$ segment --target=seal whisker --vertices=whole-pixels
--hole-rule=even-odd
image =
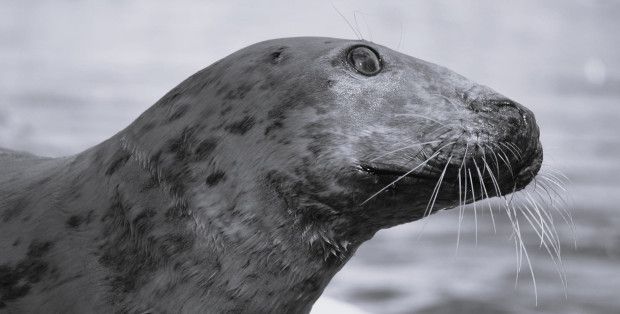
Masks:
[[[358,19],[357,17],[358,13],[360,16],[367,16],[369,15],[359,10],[355,10],[353,11],[355,23],[358,29],[361,30],[361,28],[358,23]],[[371,30],[367,21],[366,18],[364,18],[360,20],[362,20],[365,26],[368,33],[368,37],[370,42],[374,41],[373,40],[373,38]]]
[[[571,180],[568,176],[558,169],[555,168],[547,164],[543,164],[544,168],[544,169],[547,173],[550,172],[551,172],[562,178],[563,178],[566,183],[570,183],[571,181]]]
[[[555,204],[555,202],[551,202],[552,207],[563,219],[571,228],[574,236],[575,233],[575,225],[573,220],[572,215],[568,209],[568,203],[564,200],[563,195],[558,192],[555,188],[555,186],[551,186],[547,184],[544,179],[544,175],[539,178],[540,181],[538,185],[546,191],[552,199],[556,200],[560,203],[561,207]],[[552,197],[549,191],[553,192],[557,199],[553,198]]]
[[[473,177],[471,173],[471,169],[467,169],[471,186],[471,190],[472,194],[473,202],[474,220],[475,224],[475,244],[477,247],[478,239],[478,221],[477,216],[476,199],[475,188],[473,182]]]
[[[479,179],[482,193],[484,198],[489,199],[488,191],[484,182],[484,179],[479,167],[475,159],[475,157],[473,160]],[[496,232],[496,227],[492,209],[491,204],[488,200],[487,202],[489,211],[492,222],[492,227],[493,225],[494,232]],[[487,163],[485,162],[483,158],[483,162]]]
[[[398,148],[400,149],[393,150],[375,158],[369,160],[372,162],[385,157],[391,154],[401,151],[418,146],[424,145],[438,143],[443,141],[441,140],[435,140],[433,141],[421,142],[415,143],[404,147]]]
[[[450,155],[440,176],[431,195],[431,199],[429,199],[429,204],[428,202],[427,207],[425,210],[425,214],[422,216],[426,216],[430,215],[435,204],[437,196],[438,196],[441,185],[447,169],[454,155]],[[432,202],[431,204],[431,200],[432,198]]]
[[[504,200],[503,207],[511,224],[513,231],[511,237],[515,242],[515,254],[517,259],[515,277],[515,286],[517,285],[522,261],[522,248],[521,250],[523,240],[522,240],[518,218],[516,212],[509,202],[505,196],[501,198]]]
[[[459,204],[459,213],[458,218],[457,237],[455,255],[457,255],[459,247],[460,241],[460,236],[464,211],[463,207],[464,203],[464,201],[462,197],[462,168],[459,168],[458,175],[458,182]]]
[[[567,189],[560,183],[553,179],[548,177],[549,176],[541,176],[541,180],[544,180],[554,185],[564,192],[567,192]]]
[[[501,189],[499,185],[498,180],[497,178],[498,177],[500,176],[500,173],[498,161],[495,157],[495,161],[497,170],[497,177],[495,175],[492,170],[490,165],[489,164],[486,160],[486,158],[483,159],[483,160],[485,168],[489,171],[491,180],[495,191],[497,196],[501,196],[502,194]],[[488,148],[491,150],[492,156],[495,156],[495,153],[492,148]]]
[[[546,171],[542,173],[543,175],[554,179],[558,182],[563,186],[565,186],[569,184],[570,182],[570,180],[564,176],[560,176],[550,171]],[[551,170],[549,169],[543,169],[546,170]]]
[[[535,200],[533,200],[530,193],[526,191],[526,200],[530,206],[526,204],[523,205],[534,220],[537,224],[540,229],[540,233],[538,233],[540,240],[540,246],[546,245],[545,237],[549,240],[550,244],[554,250],[555,254],[559,256],[560,254],[560,244],[555,236],[558,232],[553,233],[549,233],[554,231],[545,218],[541,213],[541,209]],[[533,215],[536,214],[536,216]]]
[[[397,45],[397,51],[400,51],[400,49],[403,43],[404,31],[404,25],[401,19],[400,24],[400,32],[399,41]]]
[[[540,220],[547,225],[547,229],[551,231],[551,236],[547,232],[547,237],[551,243],[551,244],[554,249],[555,256],[557,259],[557,263],[553,258],[552,254],[549,252],[550,255],[562,282],[566,295],[567,284],[567,280],[566,273],[562,259],[561,250],[561,244],[559,240],[559,236],[556,228],[554,223],[553,216],[549,215],[546,210],[542,210],[541,205],[534,198],[529,192],[526,192],[530,204],[535,207],[538,211],[543,213],[544,217],[540,215]],[[537,194],[541,197],[543,195]]]
[[[434,119],[423,115],[410,113],[406,113],[408,114],[396,114],[393,116],[397,117],[402,116],[406,116],[417,117],[425,119],[438,124],[445,127],[447,126],[443,123]]]
[[[515,279],[515,287],[518,283],[519,274],[522,267],[523,260],[524,256],[524,253],[527,254],[527,250],[526,250],[522,236],[521,231],[520,225],[517,212],[515,206],[508,201],[508,205],[511,212],[512,217],[514,217],[515,227],[516,227],[515,232],[516,239],[518,239],[518,249],[519,247],[517,258],[517,271]]]
[[[330,0],[331,5],[332,7],[340,16],[347,24],[353,32],[357,38],[359,40],[363,39],[362,35],[356,30],[350,22],[341,12],[335,5],[332,0]]]
[[[558,245],[558,249],[561,249],[559,239],[560,239],[555,224],[553,217],[547,210],[543,209],[539,211],[545,216],[551,227],[556,241]],[[539,192],[539,189],[533,189],[533,193],[537,196],[542,203],[545,203],[545,199],[543,195]],[[530,192],[525,192],[527,193],[529,198],[530,198],[531,203],[535,204],[535,206],[542,208],[542,205],[534,199]],[[549,206],[554,206],[554,204],[550,202]]]
[[[538,297],[536,280],[535,275],[531,261],[528,253],[524,243],[521,238],[519,242],[519,246],[521,247],[520,253],[521,251],[526,260],[532,279],[534,289],[535,299],[535,304],[537,307],[538,303]],[[520,236],[520,230],[519,232],[519,238]],[[518,224],[518,219],[517,221],[517,226]]]
[[[555,180],[559,186],[561,186],[563,189],[563,191],[566,191],[565,185],[566,187],[566,183],[563,179],[559,178],[553,174],[551,173],[546,173],[545,175],[547,178]]]
[[[543,226],[540,222],[532,212],[531,208],[526,204],[521,204],[518,207],[523,216],[541,240],[540,247],[544,247],[548,253],[551,257],[555,265],[556,262],[554,257],[556,253],[557,255],[557,250],[553,247],[553,243],[550,249],[545,239],[549,237],[545,230]],[[540,230],[536,227],[540,227]]]
[[[510,164],[509,160],[510,160],[506,153],[498,144],[494,143],[493,144],[500,150],[501,154],[502,155],[499,154],[497,155],[507,167],[512,177],[514,178],[515,176],[514,172],[511,165]]]
[[[460,240],[460,234],[463,220],[464,216],[464,205],[467,200],[467,184],[468,184],[466,171],[463,171],[466,164],[466,158],[468,151],[469,147],[469,143],[466,143],[466,145],[461,163],[459,167],[459,174],[458,178],[459,182],[459,196],[461,195],[461,177],[463,172],[463,197],[462,199],[459,197],[459,209],[458,228],[457,237],[456,250],[455,255],[458,251]]]
[[[500,176],[500,170],[497,152],[496,153],[492,146],[490,146],[486,145],[484,146],[490,150],[492,154],[491,155],[495,162],[495,165],[497,177],[498,179]],[[489,166],[489,170],[492,174],[493,173],[491,169],[489,164],[486,165]],[[496,182],[497,184],[497,180],[495,180]],[[502,194],[497,194],[500,195]]]
[[[431,93],[431,95],[438,96],[446,101],[451,105],[453,106],[455,110],[459,110],[458,105],[457,105],[449,98],[439,93]]]
[[[441,174],[439,177],[427,204],[426,208],[423,214],[423,217],[428,217],[432,213],[432,209],[434,206],[445,174],[450,162],[453,157],[452,153],[447,161]],[[422,233],[428,222],[428,220],[424,220],[424,223],[418,234],[418,239]]]
[[[515,150],[513,150],[515,149],[507,144],[508,143],[502,142],[497,143],[500,145],[503,145],[508,151],[512,153],[513,156],[516,160],[520,160],[521,158],[521,157],[520,153]]]
[[[566,281],[566,274],[561,256],[561,249],[559,239],[557,236],[557,232],[554,226],[550,227],[542,216],[538,213],[539,217],[538,219],[533,215],[532,208],[534,208],[538,212],[540,206],[527,191],[527,199],[532,207],[523,204],[521,208],[525,208],[527,212],[524,216],[541,239],[541,246],[544,246],[554,264],[564,288],[565,289],[567,288]],[[535,222],[542,229],[539,233],[534,224]],[[550,240],[551,249],[544,238]],[[548,230],[554,232],[553,234],[549,234]],[[528,212],[531,218],[528,218],[527,214]],[[544,231],[546,227],[548,231]]]
[[[566,296],[567,293],[567,288],[568,288],[566,271],[562,260],[561,249],[561,245],[560,238],[554,223],[553,217],[550,213],[545,210],[541,210],[544,215],[552,228],[553,234],[557,248],[557,257],[560,268],[558,271],[564,287],[564,292]],[[534,189],[534,193],[539,197],[540,201],[544,202],[545,198],[540,192],[539,189]],[[530,198],[530,202],[535,206],[540,206],[533,196],[528,192],[528,197]],[[566,219],[562,212],[555,209],[560,215],[566,224],[571,225]],[[555,207],[555,204],[551,203],[550,206]]]

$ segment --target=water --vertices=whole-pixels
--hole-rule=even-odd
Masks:
[[[524,268],[515,287],[516,259],[506,219],[497,219],[498,233],[494,233],[488,215],[479,217],[477,246],[472,211],[468,211],[462,227],[460,248],[456,253],[457,211],[442,212],[426,220],[383,231],[363,246],[332,282],[325,294],[377,313],[620,313],[620,208],[620,136],[620,35],[620,1],[521,1],[513,3],[493,1],[454,1],[413,2],[333,1],[336,6],[353,21],[353,10],[359,10],[357,25],[365,37],[412,55],[447,66],[511,97],[535,111],[541,130],[546,165],[563,171],[573,181],[568,187],[576,226],[577,249],[572,248],[573,235],[566,224],[558,223],[568,281],[567,298],[553,264],[544,250],[537,249],[535,233],[526,232],[538,288],[538,303],[536,307],[532,281]],[[0,146],[54,156],[76,153],[101,141],[122,129],[166,92],[190,74],[241,47],[268,38],[307,35],[353,38],[353,33],[327,2],[272,1],[241,2],[163,1],[3,1],[0,10]]]

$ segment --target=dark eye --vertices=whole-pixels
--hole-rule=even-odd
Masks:
[[[381,62],[380,58],[375,51],[365,46],[357,46],[350,50],[348,56],[348,60],[351,65],[360,73],[364,75],[370,76],[375,75],[381,71]]]

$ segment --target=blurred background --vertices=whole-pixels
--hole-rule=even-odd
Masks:
[[[8,0],[0,2],[0,146],[51,156],[73,154],[104,140],[123,128],[170,89],[196,71],[249,44],[271,38],[297,36],[357,37],[333,7],[337,7],[362,34],[364,38],[425,60],[444,65],[529,107],[535,113],[541,128],[546,166],[563,171],[572,181],[567,187],[576,228],[577,248],[573,247],[571,228],[559,220],[557,224],[568,281],[566,292],[546,251],[538,249],[535,232],[524,231],[538,286],[537,306],[530,274],[524,267],[515,286],[516,257],[508,223],[500,218],[494,234],[488,215],[479,218],[477,245],[473,217],[469,209],[462,224],[460,248],[456,251],[458,211],[446,211],[424,220],[383,231],[369,241],[334,279],[324,295],[347,302],[372,313],[620,313],[620,75],[620,1],[570,0],[486,1],[332,1],[245,1],[92,1],[62,0],[48,1]]]

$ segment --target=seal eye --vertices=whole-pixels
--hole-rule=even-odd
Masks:
[[[376,52],[370,48],[365,46],[356,46],[349,51],[348,56],[348,60],[351,65],[360,73],[367,76],[371,76],[375,75],[381,71],[381,62],[380,58]]]

